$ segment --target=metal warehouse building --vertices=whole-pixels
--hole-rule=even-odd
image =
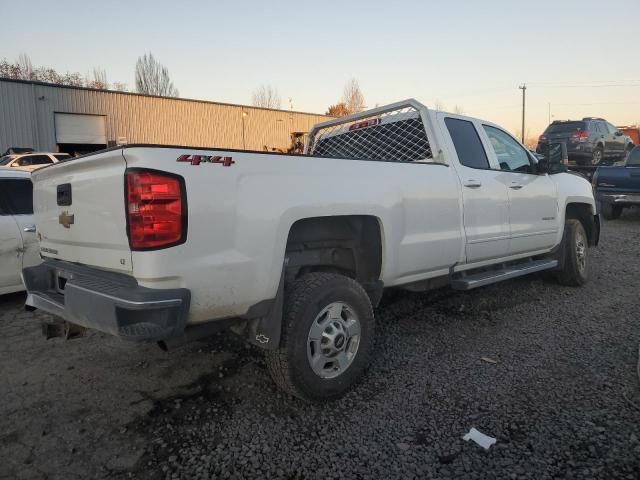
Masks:
[[[325,121],[329,118],[322,115],[186,99],[149,96],[131,93],[62,86],[36,82],[0,79],[0,155],[10,147],[29,147],[41,151],[60,151],[72,154],[84,153],[119,144],[132,143],[144,143],[257,150],[285,150],[292,145],[292,132],[308,132],[315,123]]]

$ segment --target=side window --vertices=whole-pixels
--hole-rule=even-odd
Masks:
[[[598,127],[598,131],[602,134],[609,134],[608,129],[605,122],[600,121],[598,122],[597,123]]]
[[[59,161],[61,161],[70,158],[70,155],[65,153],[66,154],[54,154],[54,157]]]
[[[611,124],[607,122],[606,125],[608,128],[610,134],[615,134],[617,132],[617,128]]]
[[[497,157],[501,170],[523,173],[534,173],[529,155],[523,147],[518,142],[505,132],[497,128],[486,125],[483,126],[488,136]]]
[[[461,164],[470,168],[485,169],[491,168],[485,151],[475,127],[472,122],[448,117],[444,120],[453,141],[457,155]]]
[[[29,214],[33,214],[33,203],[32,182],[28,179],[0,179],[0,209],[3,215],[12,214],[16,215]]]
[[[49,164],[53,163],[53,162],[49,156],[45,155],[33,155],[31,156],[25,157],[23,158],[28,159],[29,163],[25,164],[26,165],[42,165]]]

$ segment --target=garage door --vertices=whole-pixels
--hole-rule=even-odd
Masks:
[[[106,117],[101,115],[69,114],[59,113],[55,113],[55,122],[56,142],[59,144],[91,144],[106,145]]]

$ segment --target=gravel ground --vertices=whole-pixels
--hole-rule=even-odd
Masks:
[[[325,405],[308,405],[277,391],[268,377],[261,355],[231,335],[221,335],[166,354],[153,346],[136,347],[96,333],[74,341],[44,340],[39,333],[40,314],[22,312],[23,294],[0,297],[0,478],[134,478],[138,479],[175,478],[342,478],[640,478],[640,382],[636,372],[640,331],[638,318],[640,283],[640,210],[604,224],[600,247],[591,251],[591,282],[583,288],[560,287],[547,275],[538,275],[461,294],[445,289],[425,294],[390,292],[377,312],[380,335],[373,367],[363,382],[341,400]],[[461,437],[472,427],[498,439],[488,452]]]

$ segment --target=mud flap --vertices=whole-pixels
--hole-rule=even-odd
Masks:
[[[275,299],[271,303],[270,307],[266,315],[252,319],[248,321],[248,328],[247,339],[250,343],[263,349],[272,350],[279,348],[282,328],[283,307],[284,299],[284,268],[283,270]]]

